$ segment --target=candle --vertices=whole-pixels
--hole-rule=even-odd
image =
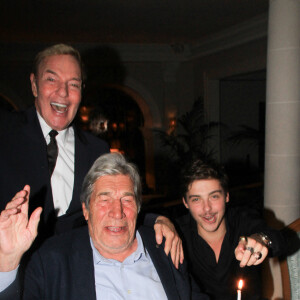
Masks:
[[[237,300],[241,300],[241,290],[237,290]]]
[[[241,278],[238,283],[237,298],[237,300],[241,300],[241,292],[243,285],[243,281]]]

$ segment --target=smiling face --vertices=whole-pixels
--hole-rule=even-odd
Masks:
[[[90,199],[89,209],[88,210],[83,202],[82,206],[84,216],[88,223],[89,232],[95,247],[101,255],[107,258],[111,258],[122,261],[137,249],[137,243],[135,236],[136,221],[138,212],[135,197],[133,184],[129,176],[123,175],[105,175],[97,180],[94,185],[94,189]]]
[[[226,194],[220,184],[219,180],[213,179],[203,179],[199,180],[195,180],[189,187],[186,197],[183,201],[184,205],[188,208],[192,216],[197,223],[198,232],[200,236],[204,238],[212,234],[226,233],[226,229],[224,216],[225,212],[225,203],[229,201],[229,193]]]
[[[81,99],[81,87],[82,83],[80,66],[77,60],[71,55],[52,55],[43,59],[38,68],[36,75],[32,74],[30,76],[32,91],[35,98],[35,105],[37,110],[44,120],[51,128],[59,131],[67,128],[74,118],[77,112]]]

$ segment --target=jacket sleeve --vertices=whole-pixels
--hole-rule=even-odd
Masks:
[[[33,254],[33,255],[26,269],[24,283],[24,285],[23,300],[37,300],[44,299],[45,283],[43,267],[43,263],[40,256],[39,251],[38,251]]]
[[[155,222],[158,216],[159,216],[158,214],[150,213],[146,213],[145,215],[141,217],[142,219],[143,224],[141,225],[144,225],[148,227],[153,228],[155,224]]]

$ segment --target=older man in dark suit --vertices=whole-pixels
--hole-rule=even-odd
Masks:
[[[85,178],[81,198],[83,214],[89,226],[77,229],[49,240],[33,255],[26,271],[24,292],[23,299],[56,299],[89,299],[93,300],[106,299],[125,299],[130,294],[130,299],[208,299],[199,292],[192,294],[189,278],[183,263],[177,269],[161,247],[155,246],[155,234],[152,228],[142,227],[136,230],[136,222],[141,203],[141,184],[139,175],[134,165],[127,162],[121,154],[105,154],[97,159]],[[15,268],[23,253],[28,248],[35,237],[38,220],[41,210],[37,207],[28,222],[27,211],[30,187],[26,186],[24,191],[19,192],[0,215],[0,241],[8,241],[0,250],[0,261],[7,263],[0,265],[0,271],[10,271]]]
[[[40,224],[40,235],[50,236],[54,233],[65,231],[78,226],[83,222],[79,197],[82,182],[85,175],[96,158],[110,150],[106,142],[81,130],[74,125],[73,121],[81,101],[81,91],[83,83],[83,75],[81,59],[79,52],[70,46],[63,44],[58,44],[45,49],[36,56],[33,71],[30,76],[32,91],[35,99],[33,107],[21,113],[11,114],[0,135],[2,141],[0,149],[0,210],[4,209],[6,204],[18,190],[26,184],[31,185],[31,195],[30,212],[39,206],[44,207]]]

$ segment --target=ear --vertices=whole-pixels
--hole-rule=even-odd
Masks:
[[[229,201],[229,193],[227,191],[226,198],[225,202],[228,203]]]
[[[182,200],[184,205],[188,210],[189,208],[189,207],[184,197],[182,197]]]
[[[89,212],[85,205],[85,203],[82,203],[82,209],[85,220],[88,221],[89,216]]]
[[[31,72],[30,77],[32,92],[34,97],[37,98],[37,89],[36,78],[34,74],[32,73]]]

